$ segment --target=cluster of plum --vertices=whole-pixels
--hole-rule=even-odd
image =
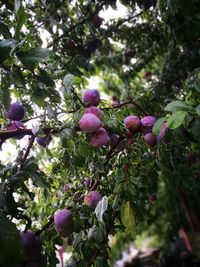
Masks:
[[[42,253],[42,244],[40,240],[37,235],[30,230],[26,230],[28,231],[21,231],[20,234],[24,250],[25,257],[25,261],[24,266],[27,267],[39,267],[44,264],[44,259]]]
[[[69,237],[72,233],[74,229],[73,215],[72,214],[70,210],[66,209],[62,209],[62,210],[57,211],[54,216],[54,222],[56,229],[57,232],[60,236],[64,238]],[[98,203],[102,198],[101,194],[99,192],[95,191],[90,191],[85,195],[84,199],[84,203],[88,206],[93,210],[94,210]]]
[[[101,128],[102,122],[103,112],[97,106],[99,105],[100,101],[100,95],[98,90],[93,89],[89,89],[84,92],[83,97],[83,102],[86,108],[86,110],[79,122],[79,126],[82,131],[88,134],[89,139],[90,143],[93,147],[100,147],[109,143],[110,139],[110,138],[106,130],[102,127]]]
[[[80,121],[79,120],[79,125],[80,129],[88,135],[90,143],[93,147],[100,147],[107,144],[111,141],[112,144],[117,144],[119,139],[119,135],[112,133],[109,134],[102,126],[102,120],[103,112],[97,107],[100,102],[100,95],[98,90],[93,89],[89,89],[84,92],[83,97],[83,102],[86,108],[87,108]],[[160,132],[158,136],[156,136],[152,133],[152,129],[156,121],[156,118],[152,116],[145,116],[141,119],[137,116],[131,115],[124,118],[124,125],[128,132],[128,136],[130,136],[141,131],[144,135],[144,141],[149,147],[153,147],[157,145],[163,139],[167,126],[165,122],[163,124]]]
[[[25,111],[23,106],[18,102],[15,102],[10,105],[10,110],[7,112],[6,110],[4,113],[5,118],[10,120],[10,122],[7,126],[7,130],[25,129],[24,123],[22,121],[24,117]],[[43,147],[47,147],[51,140],[48,136],[44,135],[46,136],[37,137],[36,140],[39,145]],[[19,140],[21,139],[25,136],[24,135],[23,133],[18,133],[20,134],[14,136],[12,137]]]
[[[167,126],[166,122],[163,122],[160,132],[158,136],[154,135],[152,132],[153,127],[156,121],[156,118],[152,116],[144,116],[141,120],[138,116],[134,116],[133,115],[126,117],[124,120],[124,124],[126,128],[129,132],[133,134],[138,132],[142,132],[143,134],[144,141],[148,147],[152,148],[154,147],[163,140]]]

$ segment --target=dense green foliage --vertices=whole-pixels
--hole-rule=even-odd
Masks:
[[[30,229],[39,237],[42,243],[42,255],[36,266],[54,267],[58,262],[56,251],[59,245],[72,256],[65,266],[115,266],[115,262],[121,258],[121,254],[135,239],[137,245],[143,247],[144,241],[148,246],[159,248],[158,263],[150,266],[200,266],[199,242],[200,234],[200,161],[199,157],[200,147],[200,6],[199,0],[138,0],[132,1],[124,0],[78,0],[74,1],[58,0],[0,0],[0,75],[1,79],[0,96],[0,142],[2,148],[0,162],[0,267],[29,266],[20,237],[20,231]],[[89,81],[96,81],[101,97],[100,108],[103,112],[103,126],[109,134],[116,133],[120,137],[119,147],[110,142],[107,146],[95,148],[89,142],[90,136],[82,132],[78,126],[85,109],[82,97],[85,89],[89,89]],[[168,122],[165,139],[153,148],[149,148],[145,143],[141,132],[130,134],[126,129],[123,122],[126,116],[135,115],[141,118],[148,114],[158,119],[153,128],[153,133],[158,135],[164,121]],[[73,215],[73,233],[67,238],[61,238],[56,231],[53,219],[56,210],[68,208]],[[4,114],[16,100],[23,104],[25,111],[24,124],[27,129],[8,129],[9,120]],[[118,8],[119,4],[127,8],[127,16],[114,19],[100,18],[106,10]],[[88,191],[100,191],[102,198],[95,210],[84,203],[84,198]],[[7,162],[3,157],[3,150],[11,141],[15,146],[15,151],[11,151],[12,159]],[[36,137],[45,135],[48,140],[40,146],[36,143]],[[85,177],[92,177],[91,186],[87,187],[84,183]],[[16,140],[19,134],[25,135],[24,139]],[[25,139],[28,145],[20,146]],[[17,150],[17,157],[13,160]]]

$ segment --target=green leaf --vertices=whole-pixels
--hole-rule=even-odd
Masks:
[[[17,53],[17,56],[24,66],[25,66],[29,69],[33,70],[39,63],[47,61],[50,57],[52,53],[50,50],[43,48],[39,48],[39,47],[37,48],[33,48],[27,51],[21,51]]]
[[[22,0],[15,0],[15,15],[17,23],[15,34],[15,38],[18,39],[20,38],[20,31],[27,18],[27,13],[26,15],[25,10],[22,3]]]
[[[179,127],[183,122],[185,118],[188,113],[189,112],[183,111],[178,111],[174,113],[167,119],[167,126],[171,129],[175,129]]]
[[[198,116],[199,115],[200,117],[200,105],[199,104],[196,108],[196,112]]]
[[[166,119],[167,118],[163,117],[159,119],[158,119],[154,125],[152,130],[154,135],[158,135],[160,133],[160,129],[161,129],[163,123]]]
[[[29,173],[22,171],[18,171],[17,173],[9,178],[8,177],[8,182],[12,188],[19,188],[24,182],[26,180],[29,178]]]
[[[67,74],[64,78],[63,81],[64,87],[65,85],[65,90],[69,90],[73,84],[75,79],[75,76],[71,74]]]
[[[107,210],[108,204],[108,200],[107,196],[105,196],[100,200],[102,201],[99,201],[95,209],[95,211],[94,211],[98,220],[99,221],[103,224],[105,225],[103,218],[103,215],[106,210]]]
[[[0,34],[2,34],[5,39],[9,39],[13,37],[12,36],[7,25],[2,21],[0,21]]]
[[[17,41],[14,39],[6,39],[8,40],[4,40],[0,41],[0,62],[4,62],[9,56],[10,51],[17,45]]]
[[[18,266],[17,262],[18,264],[22,259],[23,261],[23,248],[19,232],[16,227],[14,223],[11,222],[7,219],[5,215],[1,214],[0,215],[0,242],[1,246],[0,255],[0,266]]]
[[[197,92],[200,92],[200,80],[196,79],[193,84],[194,87]]]
[[[47,86],[54,86],[55,84],[54,80],[52,78],[48,73],[47,71],[40,69],[39,71],[39,75],[37,76],[38,80]]]
[[[134,238],[135,232],[135,217],[129,200],[128,202],[124,203],[126,202],[122,203],[122,205],[120,210],[121,212],[121,219],[123,224],[126,228],[126,229]]]
[[[186,102],[180,101],[174,101],[170,103],[163,109],[170,112],[183,111],[189,111],[193,110],[193,107],[190,106],[185,103]]]

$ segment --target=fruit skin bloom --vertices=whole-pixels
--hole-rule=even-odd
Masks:
[[[13,120],[19,121],[23,119],[25,111],[21,104],[18,102],[14,102],[16,103],[12,103],[10,106],[10,119]]]
[[[73,218],[72,214],[69,210],[65,209],[61,210],[59,210],[59,211],[55,213],[54,218],[54,223],[56,227],[56,229],[59,235],[64,238],[69,236],[73,231]]]
[[[131,131],[132,132],[136,132],[140,129],[141,125],[141,121],[139,117],[131,115],[131,116],[126,117],[124,120],[124,124],[127,130]]]
[[[109,143],[110,139],[105,129],[103,128],[99,128],[95,133],[91,134],[90,139],[90,144],[94,147],[100,147],[104,145],[107,145]]]
[[[154,125],[156,121],[156,118],[152,116],[146,116],[141,119],[141,124],[142,130],[144,133],[148,133],[151,132]]]
[[[95,191],[91,191],[84,197],[84,200],[85,204],[86,204],[90,207],[94,209],[98,203],[102,198],[101,194],[99,192]]]
[[[100,119],[101,120],[102,120],[103,114],[103,113],[98,107],[92,106],[88,108],[87,108],[84,114],[90,113],[94,115]]]
[[[100,94],[98,90],[94,89],[89,89],[85,91],[83,95],[83,102],[86,107],[97,106],[98,106],[98,105],[100,101]]]
[[[81,129],[83,131],[87,133],[92,133],[96,131],[100,128],[101,124],[101,121],[94,115],[90,113],[86,113],[88,114],[84,114],[79,122],[79,126]]]

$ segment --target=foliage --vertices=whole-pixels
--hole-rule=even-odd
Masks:
[[[25,229],[32,229],[41,240],[43,246],[42,259],[38,264],[44,266],[55,267],[59,260],[56,251],[62,255],[63,251],[72,252],[72,256],[65,266],[112,266],[121,256],[121,252],[128,247],[130,242],[145,236],[156,237],[156,246],[162,248],[159,257],[159,266],[188,266],[198,266],[200,259],[199,250],[200,218],[199,213],[200,199],[199,173],[200,125],[200,102],[199,98],[200,86],[200,32],[199,1],[129,0],[88,0],[66,1],[36,0],[32,1],[20,0],[2,0],[0,4],[0,62],[1,74],[0,107],[0,143],[2,147],[1,156],[5,147],[12,142],[16,146],[17,157],[6,162],[2,156],[0,160],[0,239],[1,246],[0,266],[28,266],[19,233]],[[86,109],[82,99],[84,90],[89,88],[92,80],[97,82],[96,87],[101,95],[100,109],[104,112],[102,125],[110,136],[113,132],[119,136],[117,143],[95,148],[89,143],[90,135],[80,131],[79,122]],[[165,121],[167,128],[164,139],[151,149],[145,144],[141,131],[130,135],[123,123],[125,116],[134,115],[141,118],[146,115],[152,115],[158,119],[153,128],[153,133],[158,136]],[[56,231],[53,219],[56,210],[68,208],[73,215],[74,227],[73,232],[67,239],[62,239]],[[20,127],[8,131],[9,118],[4,114],[17,99],[25,108],[24,129]],[[96,190],[101,193],[102,197],[94,210],[84,203],[84,197],[88,192]],[[106,10],[117,10],[121,4],[127,9],[127,15],[116,19],[100,18]],[[84,183],[85,177],[91,177],[92,183],[87,187]],[[46,137],[42,145],[37,144],[36,137]],[[27,146],[23,149],[18,145],[28,141]],[[63,185],[67,185],[67,189],[63,190]]]

